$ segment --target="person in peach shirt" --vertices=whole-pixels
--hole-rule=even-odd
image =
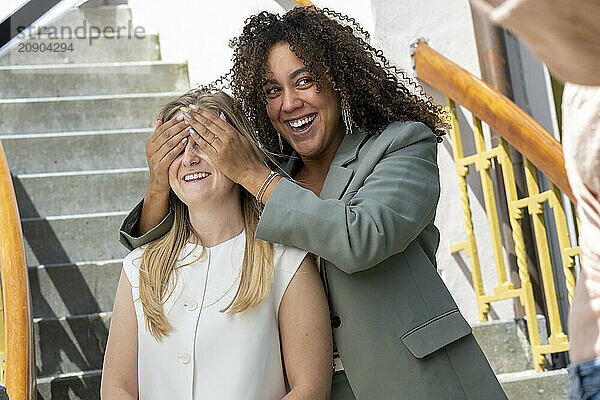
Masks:
[[[571,383],[569,399],[600,399],[600,138],[600,23],[600,2],[596,0],[470,0],[474,5],[485,13],[494,23],[505,26],[523,39],[554,75],[566,82],[562,100],[563,120],[563,143],[566,169],[572,190],[577,202],[577,210],[580,221],[580,243],[582,250],[582,268],[575,290],[569,323],[570,351],[571,363],[569,371]]]

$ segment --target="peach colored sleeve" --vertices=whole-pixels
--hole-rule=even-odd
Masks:
[[[531,49],[548,67],[555,76],[565,81],[576,83],[581,85],[596,86],[600,85],[600,34],[600,25],[598,21],[600,14],[600,1],[592,0],[470,0],[472,4],[484,13],[493,23],[504,26],[524,40]]]

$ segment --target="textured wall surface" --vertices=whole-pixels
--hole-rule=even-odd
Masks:
[[[384,0],[371,0],[375,29],[375,37],[391,60],[414,77],[409,51],[409,44],[413,39],[421,37],[426,39],[433,48],[473,74],[480,76],[480,72],[470,7],[467,0],[439,0],[392,2]],[[450,254],[449,245],[464,241],[466,237],[455,166],[452,155],[451,141],[448,135],[439,147],[438,160],[440,170],[442,189],[436,223],[442,235],[438,255],[438,269],[462,311],[470,322],[474,322],[478,320],[475,298],[471,282],[470,264],[464,252]],[[495,285],[495,271],[488,225],[483,205],[483,197],[480,180],[474,169],[470,169],[468,184],[474,224],[486,293],[490,292]],[[471,116],[467,110],[459,109],[458,113],[465,155],[471,154],[474,150]],[[514,316],[512,300],[494,304],[489,318],[510,318]],[[436,90],[426,86],[428,92],[443,102]]]

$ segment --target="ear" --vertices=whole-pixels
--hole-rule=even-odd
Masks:
[[[223,112],[221,112],[219,116],[220,118],[221,119],[226,122],[227,122],[227,120]]]

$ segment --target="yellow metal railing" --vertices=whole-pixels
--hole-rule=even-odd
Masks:
[[[467,241],[451,246],[452,253],[464,249],[470,261],[480,320],[486,322],[491,302],[513,298],[518,298],[524,307],[536,370],[542,370],[545,360],[544,354],[566,351],[570,348],[561,324],[549,250],[547,234],[543,216],[546,202],[552,208],[557,230],[570,302],[572,298],[575,281],[573,269],[574,257],[580,254],[580,248],[570,246],[566,220],[559,192],[553,184],[550,190],[540,193],[535,168],[532,163],[524,159],[527,185],[529,196],[521,198],[517,195],[514,172],[507,141],[499,137],[498,147],[486,150],[480,119],[474,117],[473,122],[476,153],[465,157],[462,150],[462,141],[456,117],[455,103],[447,97],[447,102],[452,120],[451,138],[453,146],[453,154],[457,170]],[[497,282],[491,295],[484,292],[475,236],[468,197],[466,178],[469,165],[474,165],[481,178],[485,207],[491,235]],[[536,244],[550,327],[549,345],[541,345],[536,316],[534,297],[528,269],[524,237],[519,220],[524,217],[526,211],[532,217]],[[494,188],[491,177],[491,159],[496,159],[497,163],[501,166],[508,206],[511,229],[514,242],[520,281],[520,288],[515,288],[513,283],[508,281],[504,261],[499,222],[497,216]]]
[[[503,136],[503,120],[515,117],[510,111],[516,106],[491,88],[437,53],[421,42],[414,50],[416,67],[419,78],[444,92],[451,121],[452,150],[457,172],[467,241],[450,246],[451,253],[464,250],[470,262],[473,282],[480,320],[485,322],[492,302],[514,298],[518,298],[524,307],[535,369],[543,370],[546,359],[545,354],[569,351],[569,343],[561,322],[549,247],[549,239],[544,217],[548,207],[552,210],[569,299],[571,303],[575,283],[574,258],[580,255],[580,248],[571,245],[560,192],[553,183],[547,191],[540,192],[535,166],[527,159],[526,154],[541,160],[545,156],[534,152],[548,152],[548,157],[556,157],[556,146],[550,134],[546,132],[528,116],[510,132]],[[481,269],[468,194],[466,178],[471,164],[480,175],[485,206],[492,243],[496,277],[496,284],[491,293],[486,293],[483,286]],[[501,168],[517,262],[520,285],[509,281],[506,272],[494,186],[491,176],[491,167],[494,160]],[[541,344],[532,285],[528,268],[524,234],[520,222],[526,215],[530,216],[533,228],[549,328],[548,344]],[[475,154],[464,155],[455,102],[451,97],[458,97],[463,101],[462,105],[473,113],[473,134],[475,146]],[[520,198],[517,192],[512,162],[509,151],[509,144],[504,136],[513,140],[512,144],[521,145],[525,170],[525,178],[528,195]],[[496,129],[500,127],[497,147],[486,148],[481,120],[477,114]],[[568,184],[562,163],[543,173],[557,178],[570,196]],[[541,144],[537,146],[526,145],[528,131],[534,132]],[[442,83],[445,74],[452,74],[452,84]],[[491,104],[480,106],[487,97],[494,100]],[[501,96],[497,104],[494,96]],[[488,96],[481,91],[491,91]]]

